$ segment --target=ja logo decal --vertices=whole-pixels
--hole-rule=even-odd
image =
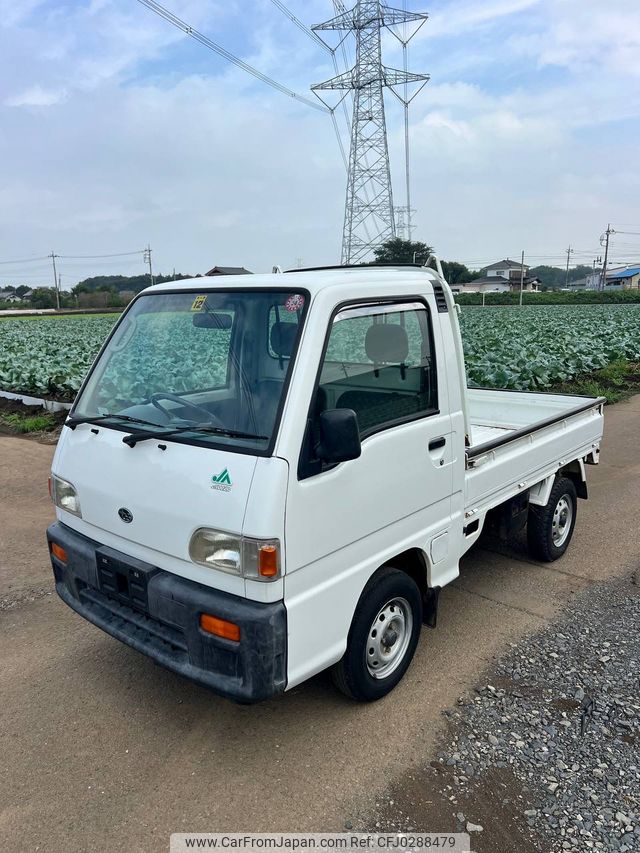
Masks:
[[[212,480],[212,484],[211,488],[227,492],[231,491],[233,485],[227,468],[225,467],[221,473],[217,475],[213,475],[211,479]]]

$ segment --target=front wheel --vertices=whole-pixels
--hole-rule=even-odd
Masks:
[[[571,479],[564,477],[559,477],[552,488],[549,500],[544,507],[530,505],[527,526],[528,549],[534,558],[547,562],[554,561],[563,555],[567,549],[572,537],[575,525],[577,512],[577,497],[575,485]]]
[[[407,574],[391,567],[385,567],[372,578],[363,593],[357,606],[349,634],[347,649],[344,656],[332,669],[332,676],[335,684],[345,694],[359,701],[373,701],[381,698],[393,689],[401,679],[411,663],[419,638],[422,621],[422,600],[417,584]]]

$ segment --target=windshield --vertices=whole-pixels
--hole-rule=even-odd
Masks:
[[[100,418],[101,423],[134,433],[157,432],[170,440],[229,446],[240,450],[264,452],[270,444],[308,300],[306,293],[295,291],[228,291],[148,294],[137,299],[117,327],[89,377],[73,409],[72,418]]]

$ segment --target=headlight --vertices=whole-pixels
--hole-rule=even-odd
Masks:
[[[80,503],[77,491],[73,485],[65,480],[52,474],[51,479],[51,498],[56,506],[79,517],[82,517]]]
[[[278,539],[255,539],[231,534],[206,528],[200,528],[193,533],[189,545],[189,555],[194,562],[207,567],[231,573],[250,579],[262,581],[278,579],[281,575],[280,544]]]
[[[192,535],[189,546],[189,553],[192,560],[197,563],[212,568],[235,574],[241,574],[241,538],[233,535],[204,528],[200,528]]]

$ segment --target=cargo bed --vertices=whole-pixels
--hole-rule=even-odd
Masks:
[[[470,423],[470,429],[468,458],[472,458],[478,454],[507,442],[520,435],[534,431],[573,415],[589,410],[604,403],[604,398],[592,398],[575,395],[570,395],[477,388],[469,388],[467,394]]]
[[[487,389],[468,389],[467,400],[469,419],[469,444],[466,450],[465,504],[467,518],[491,508],[536,484],[557,471],[568,461],[579,459],[595,462],[601,435],[604,399],[569,395]]]

